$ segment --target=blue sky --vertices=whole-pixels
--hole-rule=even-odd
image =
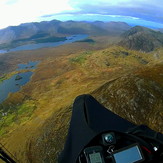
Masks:
[[[135,25],[141,25],[148,26],[152,28],[163,28],[163,0],[0,0],[0,28],[6,27],[10,25],[18,25],[21,23],[57,19],[65,21],[66,20],[79,20],[93,21],[97,20],[106,21],[124,21],[130,24]]]

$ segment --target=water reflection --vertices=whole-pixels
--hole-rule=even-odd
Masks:
[[[15,70],[19,71],[17,70],[22,70],[27,69],[25,70],[29,69],[27,70],[34,69],[35,69],[37,65],[40,61],[31,61],[26,64],[18,64],[18,68]]]

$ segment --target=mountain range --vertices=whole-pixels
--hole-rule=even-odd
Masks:
[[[11,26],[4,29],[0,30],[0,49],[8,49],[16,47],[21,45],[35,43],[57,41],[64,40],[67,36],[77,34],[87,34],[91,37],[92,36],[110,36],[119,37],[118,45],[119,45],[135,50],[139,50],[147,52],[153,51],[155,49],[163,46],[163,33],[161,33],[161,28],[160,31],[153,30],[145,27],[140,26],[130,27],[127,23],[121,22],[107,22],[97,21],[93,22],[79,21],[68,21],[64,22],[56,20],[51,21],[37,22],[22,24],[18,26]]]
[[[131,28],[127,23],[121,22],[107,22],[105,23],[100,21],[92,22],[78,21],[80,22],[74,21],[70,21],[62,22],[57,20],[53,20],[51,21],[45,21],[38,23],[35,22],[31,23],[22,24],[18,26],[11,26],[4,29],[0,30],[0,44],[6,44],[10,43],[15,40],[26,39],[39,34],[41,38],[42,37],[59,36],[67,35],[80,34],[98,35],[119,34],[120,34],[127,30]]]

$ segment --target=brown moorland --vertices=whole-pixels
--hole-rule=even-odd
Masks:
[[[71,113],[72,104],[75,97],[81,94],[87,93],[91,94],[99,100],[103,104],[110,109],[125,118],[137,124],[143,123],[158,131],[163,132],[161,119],[163,114],[162,110],[163,104],[162,100],[163,94],[163,81],[162,70],[163,66],[162,62],[163,56],[162,50],[150,53],[144,53],[127,49],[117,46],[111,46],[107,48],[105,43],[102,47],[96,44],[81,43],[75,43],[62,47],[46,49],[17,53],[17,58],[12,57],[16,64],[21,61],[25,62],[28,60],[42,60],[32,77],[31,81],[18,92],[10,95],[8,99],[0,106],[2,110],[8,110],[7,116],[1,117],[1,141],[9,151],[15,155],[20,162],[57,162],[57,156],[63,147],[69,124]],[[159,58],[155,57],[158,52]],[[12,65],[10,70],[15,69]]]

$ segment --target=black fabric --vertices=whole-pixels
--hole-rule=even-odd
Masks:
[[[76,98],[73,107],[72,115],[68,134],[64,149],[62,153],[59,158],[59,163],[76,163],[76,161],[79,155],[82,150],[90,141],[91,140],[100,133],[105,131],[114,130],[112,131],[126,132],[131,128],[135,127],[135,125],[124,119],[115,114],[104,107],[95,100],[92,96],[88,95],[81,95]]]
[[[162,134],[151,129],[145,125],[139,125],[133,128],[129,129],[127,133],[135,135],[141,137],[148,138],[154,140],[158,142],[162,145],[163,145],[163,134]]]

